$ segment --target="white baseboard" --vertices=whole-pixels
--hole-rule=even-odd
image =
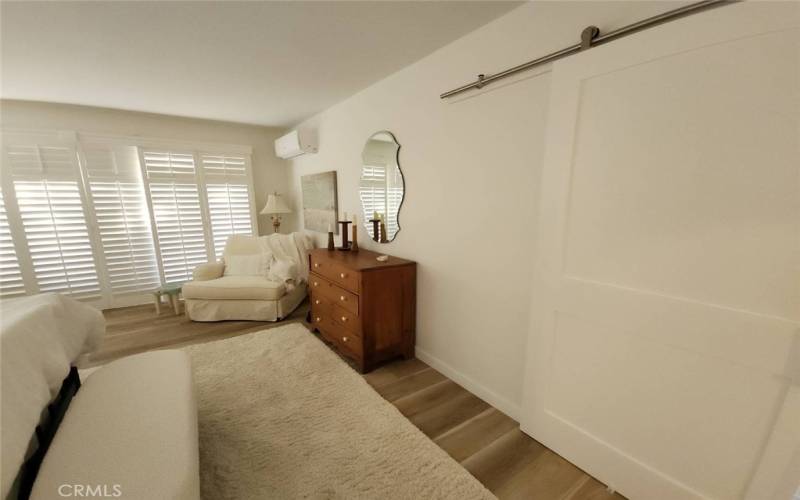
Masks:
[[[520,406],[497,394],[454,368],[438,358],[421,349],[417,346],[415,350],[416,357],[491,405],[515,420],[519,422],[520,410]]]

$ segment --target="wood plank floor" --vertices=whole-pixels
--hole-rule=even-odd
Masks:
[[[106,334],[100,349],[90,357],[90,364],[100,364],[116,358],[155,349],[177,347],[225,338],[285,325],[290,322],[303,321],[309,308],[307,301],[281,322],[230,321],[216,322],[192,322],[184,313],[177,317],[168,306],[162,305],[162,313],[156,316],[153,304],[107,310],[103,312],[106,319]]]
[[[417,427],[461,464],[500,499],[570,500],[621,500],[622,496],[608,491],[605,486],[552,451],[520,431],[518,423],[461,387],[421,361],[415,359],[406,361],[400,360],[386,364],[363,377],[380,395],[393,404]],[[197,323],[163,310],[161,315],[156,316],[152,304],[105,311],[107,330],[104,343],[91,361],[100,364],[116,358],[148,350],[180,346],[225,338],[284,325],[290,322],[303,322],[309,305],[303,304],[287,319],[279,323],[232,321],[209,323]]]

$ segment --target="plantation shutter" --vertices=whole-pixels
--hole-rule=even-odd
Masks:
[[[137,147],[102,143],[81,142],[82,164],[87,179],[103,254],[107,279],[112,295],[117,296],[122,294],[149,291],[161,284],[150,224],[150,219],[139,164]]]
[[[386,188],[386,166],[372,166],[364,165],[362,169],[362,174],[359,191],[363,213],[363,220],[368,221],[373,218],[375,213],[386,215],[387,211]]]
[[[202,175],[205,184],[214,256],[217,260],[221,259],[225,244],[229,236],[235,234],[252,235],[254,226],[254,208],[252,198],[249,165],[249,159],[243,156],[232,156],[201,154]]]
[[[373,219],[375,211],[383,216],[388,234],[393,234],[399,230],[396,216],[392,218],[388,215],[398,213],[403,197],[403,181],[398,168],[390,168],[391,172],[387,174],[387,167],[380,165],[369,166],[365,164],[362,169],[362,174],[359,191],[365,221]]]
[[[404,189],[404,182],[399,168],[390,168],[388,174],[386,174],[386,198],[387,214],[398,214],[403,199]],[[399,231],[398,218],[395,216],[386,216],[387,233],[391,235]]]
[[[233,234],[253,234],[256,226],[249,148],[237,146],[222,147],[221,152],[199,146],[173,144],[154,140],[158,146],[143,147],[140,139],[68,132],[35,132],[4,130],[0,135],[2,142],[2,172],[0,188],[0,298],[43,292],[65,293],[103,307],[140,303],[148,292],[162,283],[176,283],[190,280],[195,267],[221,255],[227,238]]]
[[[2,192],[0,192],[0,298],[7,298],[25,294],[26,292],[21,272],[6,211],[4,198]]]
[[[195,267],[209,260],[209,250],[207,246],[203,213],[201,209],[201,192],[193,153],[186,153],[143,149],[140,154],[144,171],[155,227],[157,247],[162,264],[165,283],[177,283],[190,280]]]
[[[73,143],[43,140],[4,144],[4,169],[11,174],[13,188],[36,282],[39,291],[67,293],[79,299],[94,299],[100,297],[100,287],[82,197],[76,150]]]

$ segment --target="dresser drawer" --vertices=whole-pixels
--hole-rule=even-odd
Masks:
[[[324,296],[318,291],[311,290],[310,298],[312,311],[316,309],[321,309],[330,310],[333,304],[331,300]]]
[[[359,293],[359,272],[351,270],[332,261],[312,255],[310,261],[311,271],[330,280],[340,286],[354,293]]]
[[[335,304],[330,311],[332,319],[349,331],[360,334],[361,332],[361,318],[357,315]]]
[[[331,309],[333,308],[332,303],[323,298],[318,294],[311,294],[311,321],[314,326],[322,322],[322,318],[328,318],[332,317]]]
[[[361,334],[362,331],[361,318],[357,315],[339,306],[329,299],[319,294],[314,294],[312,291],[311,300],[312,317],[315,318],[324,316],[330,318],[344,328],[356,334]]]
[[[313,319],[315,328],[319,330],[325,339],[334,344],[341,350],[360,360],[363,355],[363,341],[361,336],[348,330],[330,318],[323,315],[312,318]]]
[[[344,289],[323,277],[315,273],[309,274],[309,283],[313,296],[319,296],[332,302],[343,308],[353,314],[358,315],[359,311],[358,307],[359,299],[358,295]]]

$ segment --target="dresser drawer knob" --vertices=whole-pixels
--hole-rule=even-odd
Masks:
[[[315,304],[318,305],[320,304],[320,301],[319,300],[315,300]]]
[[[340,273],[340,278],[344,279],[346,277],[346,273]]]
[[[316,288],[318,286],[318,282],[315,281],[313,284]]]
[[[319,267],[319,263],[314,263],[314,267],[317,268]]]
[[[347,317],[346,316],[342,316],[341,320],[343,321],[341,322],[345,322],[347,321]]]
[[[340,296],[340,300],[342,301],[346,301],[346,297],[344,296]]]
[[[321,318],[320,317],[316,317],[316,322],[320,322],[321,320]]]
[[[348,337],[344,336],[346,337],[342,337],[343,342],[347,342],[348,341]]]

